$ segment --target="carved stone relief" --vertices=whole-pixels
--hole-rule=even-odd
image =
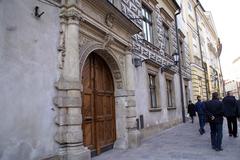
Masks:
[[[103,45],[104,50],[105,49],[109,47],[110,47],[110,46],[114,41],[114,39],[112,35],[110,34],[106,34]]]
[[[58,67],[61,69],[63,69],[64,65],[65,49],[65,35],[66,25],[66,21],[63,19],[61,19],[60,29],[59,34],[60,32],[59,43],[58,51],[59,53],[58,58],[59,62],[58,63]]]
[[[113,13],[108,13],[106,16],[105,21],[106,25],[111,28],[113,27],[114,22],[115,18]]]

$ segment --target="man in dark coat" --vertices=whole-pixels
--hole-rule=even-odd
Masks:
[[[196,116],[195,107],[191,100],[189,100],[188,111],[189,114],[191,118],[193,124],[194,120],[194,116]]]
[[[212,100],[206,102],[205,105],[206,109],[206,113],[210,120],[209,121],[211,133],[211,140],[212,148],[216,150],[217,151],[221,151],[223,150],[221,146],[222,144],[223,120],[224,111],[223,104],[218,98],[218,93],[216,92],[212,94]]]
[[[224,108],[224,114],[227,119],[228,128],[229,136],[237,137],[237,118],[238,114],[237,111],[238,113],[237,106],[237,102],[235,98],[230,91],[229,92],[228,90],[226,98],[225,96],[223,100]]]
[[[198,100],[196,104],[195,105],[195,109],[198,114],[200,128],[199,131],[201,135],[205,133],[204,127],[205,125],[205,120],[206,116],[205,111],[205,106],[204,102],[201,101],[201,96],[197,96],[197,100]]]
[[[237,100],[237,104],[238,108],[237,107],[238,111],[238,116],[240,119],[240,98]]]

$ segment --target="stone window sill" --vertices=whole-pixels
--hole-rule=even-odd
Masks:
[[[159,48],[155,45],[153,41],[151,42],[150,42],[145,39],[143,39],[143,41],[144,47],[145,47],[158,52],[160,51],[160,48]]]
[[[162,109],[163,108],[149,108],[149,112],[160,112]]]
[[[167,110],[175,110],[177,108],[175,107],[167,107]]]

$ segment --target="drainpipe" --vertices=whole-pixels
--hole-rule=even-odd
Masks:
[[[225,82],[224,82],[222,70],[220,58],[222,50],[222,45],[219,38],[218,39],[218,47],[217,52],[218,50],[218,60],[220,68],[221,77],[220,77],[222,82],[222,86],[223,88],[222,87],[223,91],[223,97],[225,97]]]
[[[179,8],[177,13],[175,13],[175,29],[176,33],[177,45],[177,51],[179,55],[179,73],[180,85],[181,97],[182,113],[182,119],[184,124],[186,122],[185,117],[185,112],[184,101],[183,92],[183,88],[182,73],[181,58],[182,55],[180,55],[179,39],[178,34],[178,29],[177,14],[178,16],[181,12],[181,9]]]
[[[223,91],[223,97],[225,97],[225,84],[223,78],[222,70],[220,60],[220,55],[218,58],[220,69],[221,77],[220,77],[222,82],[222,86],[223,88],[222,87]]]
[[[208,91],[208,87],[209,87],[207,83],[207,78],[206,74],[207,72],[207,68],[204,67],[203,56],[201,44],[200,32],[199,31],[198,19],[196,9],[199,5],[201,5],[199,1],[197,0],[197,3],[194,8],[195,15],[196,19],[196,23],[197,31],[199,42],[200,56],[201,54],[202,67],[204,70],[204,76],[205,80],[206,92],[207,100],[209,100]]]

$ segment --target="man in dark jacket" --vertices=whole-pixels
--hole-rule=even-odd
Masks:
[[[240,96],[239,99],[237,101],[237,108],[238,118],[240,122]]]
[[[229,92],[228,90],[226,98],[225,96],[223,100],[224,108],[224,114],[227,119],[228,128],[229,136],[237,137],[237,118],[238,114],[237,107],[237,102],[235,98],[230,91]]]
[[[196,116],[195,106],[194,105],[190,99],[189,101],[188,108],[188,112],[191,118],[192,122],[193,124],[194,122],[194,116]]]
[[[204,127],[205,125],[205,116],[206,118],[205,110],[205,106],[204,102],[201,101],[201,96],[197,96],[197,100],[198,100],[196,104],[195,105],[195,109],[198,114],[199,119],[199,123],[200,127],[199,131],[201,135],[205,133]]]
[[[238,116],[240,119],[240,97],[237,101],[238,111]]]
[[[223,119],[224,111],[223,104],[218,98],[218,93],[216,92],[212,94],[212,100],[206,102],[205,105],[206,109],[206,113],[210,120],[209,121],[211,132],[211,140],[212,148],[216,150],[217,151],[221,151],[223,150],[221,146],[222,145],[222,141],[223,123]]]

